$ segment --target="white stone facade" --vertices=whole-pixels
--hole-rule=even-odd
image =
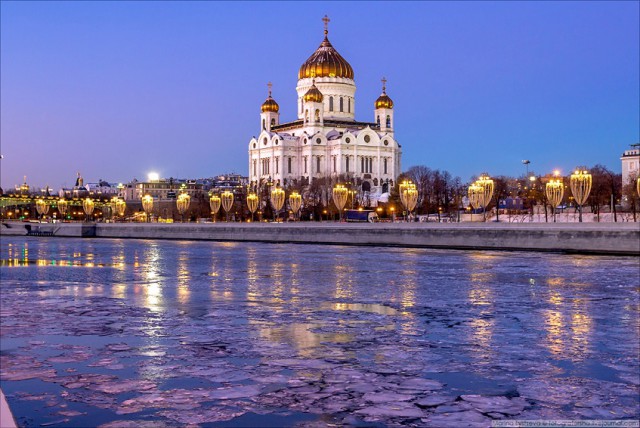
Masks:
[[[634,180],[636,180],[640,173],[640,143],[632,145],[630,150],[626,150],[621,158],[622,168],[622,182],[623,186],[630,184]]]

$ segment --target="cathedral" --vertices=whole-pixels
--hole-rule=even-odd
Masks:
[[[355,94],[356,88],[353,68],[334,48],[328,38],[328,18],[324,16],[324,39],[318,48],[301,66],[298,72],[297,95],[297,120],[281,123],[278,104],[272,96],[270,83],[268,97],[261,107],[260,121],[261,133],[249,141],[249,179],[253,186],[259,186],[268,181],[284,187],[295,182],[309,184],[316,178],[348,175],[372,201],[377,201],[381,194],[389,192],[400,172],[401,149],[394,137],[394,121],[393,102],[386,92],[386,80],[382,78],[382,94],[374,101],[373,122],[362,122],[355,119],[356,101]]]

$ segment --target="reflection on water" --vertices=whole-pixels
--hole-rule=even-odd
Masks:
[[[148,381],[143,392],[133,390],[97,404],[110,408],[105,423],[137,399],[150,401],[125,419],[171,420],[169,425],[189,426],[183,415],[220,415],[210,407],[225,405],[209,397],[191,409],[195,395],[223,397],[227,387],[239,396],[232,410],[265,414],[276,408],[329,415],[377,408],[363,396],[372,391],[394,391],[402,401],[394,404],[394,412],[422,413],[414,418],[430,418],[436,410],[414,405],[431,374],[438,373],[443,395],[492,394],[509,388],[534,404],[527,415],[535,419],[537,408],[568,419],[585,416],[584,408],[573,404],[599,393],[600,403],[616,403],[613,412],[628,405],[624,393],[635,392],[638,346],[638,258],[581,257],[523,253],[479,253],[391,248],[359,248],[332,246],[297,246],[239,243],[3,238],[0,247],[2,344],[19,340],[20,347],[12,344],[11,361],[25,361],[25,367],[53,367],[55,376],[73,376],[66,369]],[[74,403],[98,400],[89,387],[68,388],[60,381],[59,390],[73,395]],[[67,350],[55,348],[61,340],[86,343],[85,356],[60,354]],[[12,392],[22,388],[30,394],[39,394],[39,382],[3,381]],[[193,394],[177,404],[181,410],[158,404],[167,388],[170,395]],[[79,360],[67,366],[47,360],[52,356]],[[447,382],[462,372],[468,381]],[[57,420],[34,416],[37,425]],[[70,400],[56,392],[58,401],[66,406]],[[384,420],[384,424],[399,425],[398,420]],[[460,402],[446,404],[459,411]],[[609,384],[597,383],[605,376]]]

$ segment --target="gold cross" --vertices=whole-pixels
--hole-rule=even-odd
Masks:
[[[381,80],[383,85],[383,94],[386,90],[386,84],[387,80],[384,76]]]
[[[272,83],[270,82],[269,81],[267,85],[268,87],[269,93],[269,97],[271,97],[272,87]]]
[[[328,24],[330,21],[330,20],[326,14],[322,19],[322,20],[324,23],[324,34],[327,35],[328,33]]]

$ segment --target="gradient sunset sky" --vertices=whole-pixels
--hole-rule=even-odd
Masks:
[[[619,173],[621,153],[640,140],[640,56],[639,3],[635,1],[581,2],[232,2],[1,2],[1,70],[0,114],[1,186],[6,190],[21,182],[24,175],[31,186],[72,186],[79,170],[87,183],[102,179],[117,183],[144,178],[152,170],[164,177],[199,178],[230,172],[247,175],[248,140],[259,133],[260,106],[267,95],[267,82],[273,82],[273,96],[280,105],[281,123],[295,119],[297,70],[323,40],[323,15],[330,16],[329,40],[355,70],[357,120],[373,122],[373,103],[381,91],[381,76],[388,78],[387,92],[394,101],[396,137],[403,149],[402,169],[418,164],[449,171],[465,180],[484,171],[494,175],[523,175],[522,159],[531,160],[530,169],[543,175],[558,167],[565,173],[578,165],[603,164]]]

